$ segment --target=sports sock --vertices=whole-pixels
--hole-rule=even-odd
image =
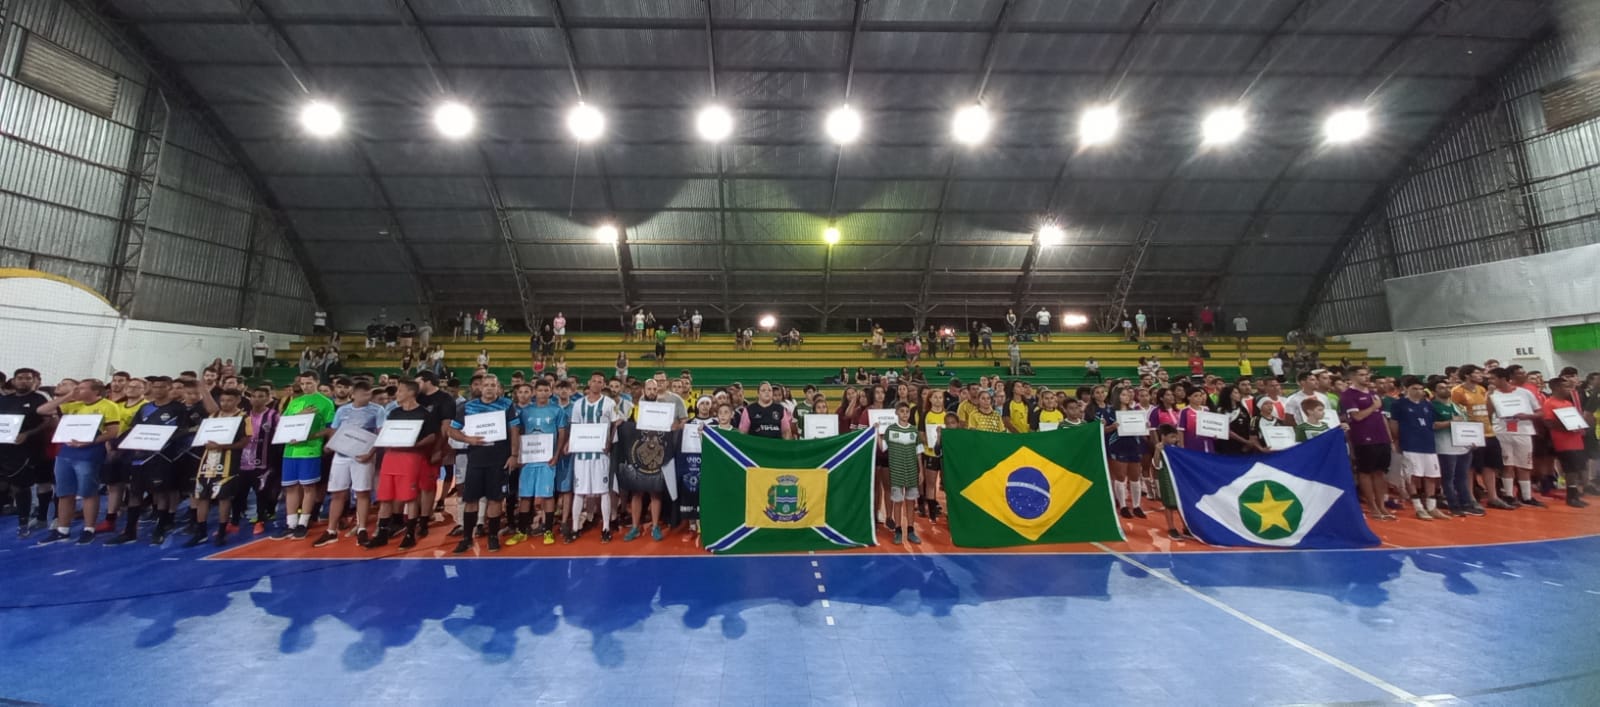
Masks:
[[[575,495],[572,505],[569,509],[569,513],[571,518],[571,531],[575,534],[580,530],[581,514],[581,510],[586,500],[586,496],[580,495]]]
[[[489,537],[497,537],[501,526],[501,517],[496,516],[488,518],[487,523],[487,528]]]
[[[612,505],[611,500],[608,495],[602,494],[600,497],[600,504],[603,523],[602,530],[609,531],[611,527]]]
[[[34,515],[38,520],[43,521],[47,519],[50,507],[53,503],[54,497],[53,491],[45,491],[41,490],[36,492],[36,496],[37,502],[34,508]]]
[[[112,511],[107,511],[105,520],[110,527],[115,527],[119,513]]]
[[[1525,501],[1533,500],[1532,486],[1532,482],[1528,480],[1520,480],[1517,482],[1521,495],[1521,499]]]
[[[468,539],[472,538],[477,525],[478,514],[475,509],[464,512],[463,521],[463,537]]]
[[[1412,501],[1414,508],[1417,512],[1422,512],[1425,510],[1423,500],[1419,497],[1413,497]]]
[[[1430,497],[1425,500],[1424,506],[1427,511],[1432,512],[1437,509],[1437,501],[1434,497]]]
[[[1115,503],[1118,509],[1127,507],[1127,493],[1125,485],[1120,482],[1113,482],[1112,488],[1115,499]]]
[[[126,535],[133,536],[137,534],[139,519],[141,514],[139,507],[129,507],[129,511],[125,520],[125,528],[124,532]]]
[[[1143,493],[1143,487],[1141,482],[1137,479],[1128,482],[1131,498],[1130,506],[1138,508],[1141,504]]]
[[[1502,495],[1508,496],[1512,496],[1513,492],[1513,486],[1514,480],[1510,478],[1501,478],[1500,481]]]

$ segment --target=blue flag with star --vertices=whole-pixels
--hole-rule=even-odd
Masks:
[[[1288,449],[1274,453],[1239,456],[1227,456],[1169,447],[1164,451],[1185,523],[1199,539],[1211,545],[1325,549],[1372,547],[1381,543],[1366,523],[1354,484],[1343,431],[1334,429]]]

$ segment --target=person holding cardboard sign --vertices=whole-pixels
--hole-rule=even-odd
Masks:
[[[1567,505],[1577,508],[1583,508],[1589,505],[1582,497],[1583,481],[1586,475],[1588,460],[1585,451],[1584,433],[1588,428],[1579,411],[1570,398],[1571,384],[1567,379],[1558,377],[1549,381],[1550,393],[1544,404],[1543,417],[1550,434],[1551,443],[1566,479],[1567,489]]]
[[[513,450],[520,450],[520,429],[517,425],[518,415],[510,399],[505,397],[498,376],[487,374],[480,379],[478,398],[468,401],[458,409],[455,419],[446,431],[452,440],[468,443],[468,464],[461,496],[464,532],[453,552],[460,555],[473,547],[473,537],[477,524],[477,506],[480,499],[487,500],[487,545],[490,552],[498,552],[502,508],[509,470],[520,464]]]
[[[231,441],[209,441],[204,444],[204,452],[196,473],[196,481],[191,500],[195,515],[190,529],[191,537],[184,547],[193,547],[204,543],[208,537],[207,528],[210,502],[217,499],[219,524],[212,543],[219,547],[226,544],[228,524],[232,515],[232,503],[242,479],[239,474],[241,451],[247,444],[250,433],[248,415],[241,407],[241,391],[234,389],[222,389],[217,396],[218,409],[211,418],[234,418],[239,420]]]
[[[363,546],[369,550],[384,546],[395,533],[403,529],[404,537],[399,545],[402,550],[416,546],[419,519],[425,523],[429,509],[417,506],[421,485],[433,486],[437,467],[430,464],[430,455],[437,446],[438,432],[425,424],[417,438],[410,447],[389,447],[383,455],[377,487],[378,510],[377,533]],[[387,421],[432,421],[433,413],[419,404],[419,385],[414,381],[401,381],[396,384],[396,407],[387,414]],[[410,517],[406,519],[396,511],[409,512]]]
[[[95,415],[99,417],[97,434],[89,440],[68,442],[61,447],[55,463],[55,492],[57,500],[57,528],[39,541],[41,545],[70,539],[70,525],[75,515],[75,500],[81,495],[84,525],[77,543],[86,544],[93,541],[95,521],[98,511],[98,476],[107,456],[106,443],[116,437],[122,428],[120,406],[104,397],[105,384],[97,379],[87,379],[77,383],[73,389],[38,407],[36,413],[45,417],[59,412],[65,415]]]
[[[567,411],[551,397],[552,388],[549,379],[539,378],[533,382],[533,402],[519,411],[519,427],[522,434],[521,457],[522,467],[518,483],[519,507],[516,533],[506,541],[508,545],[519,543],[530,536],[542,535],[544,545],[554,544],[554,532],[560,520],[554,514],[557,473],[563,451],[566,447],[570,423]],[[529,441],[537,442],[535,449],[529,450]],[[535,503],[538,507],[536,521],[533,511]]]

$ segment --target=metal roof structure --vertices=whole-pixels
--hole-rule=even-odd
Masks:
[[[380,307],[452,311],[474,307],[611,318],[625,304],[735,312],[742,306],[784,306],[789,316],[878,316],[1040,304],[1091,311],[1107,302],[1135,253],[1143,253],[1128,285],[1129,306],[1182,309],[1207,301],[1247,312],[1263,331],[1293,326],[1334,248],[1454,107],[1549,31],[1553,12],[1539,0],[134,0],[105,0],[106,11],[148,42],[214,112],[279,208],[335,314],[363,318]],[[1211,107],[1246,105],[1252,128],[1237,145],[1202,150],[1198,122]],[[1105,101],[1120,106],[1123,133],[1109,146],[1080,148],[1074,126],[1081,109]],[[1371,108],[1375,133],[1355,145],[1325,145],[1320,126],[1328,111],[1353,104]],[[337,102],[346,113],[347,135],[320,141],[301,134],[294,114],[310,96]],[[435,135],[427,112],[448,97],[477,111],[477,135],[456,143]],[[977,100],[997,121],[988,143],[967,148],[949,137],[952,112]],[[581,100],[605,111],[609,127],[597,143],[580,146],[564,130],[565,112]],[[730,108],[736,121],[732,139],[713,146],[694,135],[694,111],[714,101]],[[827,141],[821,120],[842,101],[863,112],[864,137],[844,148]],[[1059,246],[1041,246],[1037,227],[1053,219],[1068,235]],[[594,238],[603,222],[620,226],[615,246]],[[827,224],[836,223],[844,239],[830,249],[821,238]]]

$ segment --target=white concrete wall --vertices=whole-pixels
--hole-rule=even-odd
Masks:
[[[1445,367],[1468,363],[1481,364],[1490,359],[1498,360],[1504,365],[1515,364],[1550,374],[1566,366],[1575,366],[1583,373],[1600,370],[1600,351],[1556,353],[1552,349],[1550,328],[1600,321],[1600,314],[1582,316],[1552,318],[1513,323],[1471,325],[1420,330],[1347,335],[1341,338],[1376,355],[1384,356],[1391,364],[1400,366],[1408,373],[1426,374],[1443,371]]]
[[[113,371],[124,370],[136,375],[174,375],[183,370],[198,370],[217,358],[245,361],[254,337],[264,335],[275,350],[293,342],[294,335],[124,319],[98,294],[66,280],[29,276],[21,271],[0,271],[0,369],[36,368],[49,384],[62,377],[106,377]]]

